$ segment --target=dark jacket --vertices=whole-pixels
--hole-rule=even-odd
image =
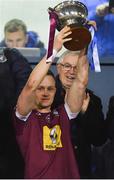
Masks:
[[[100,98],[93,94],[93,92],[87,89],[87,93],[88,91],[90,95],[90,102],[87,110],[84,114],[80,112],[78,116],[74,119],[70,121],[71,125],[71,137],[74,149],[74,151],[76,154],[77,159],[79,167],[81,178],[91,178],[91,154],[91,145],[99,146],[105,142],[105,131],[104,116],[102,111],[102,107]],[[64,98],[65,92],[62,87],[61,83],[58,76],[57,76],[56,80],[57,90],[54,103],[53,106],[55,107],[64,102]]]
[[[98,175],[97,177],[103,179],[114,179],[114,96],[112,96],[109,101],[109,104],[106,118],[105,122],[106,124],[107,136],[108,138],[105,144],[101,147],[100,151],[97,151],[97,157],[98,157],[96,161],[97,165],[97,169],[96,170],[98,171],[96,171]]]
[[[24,167],[23,160],[16,142],[14,131],[11,119],[12,115],[12,110],[13,108],[16,104],[17,99],[21,91],[27,80],[32,69],[27,61],[18,51],[19,50],[13,49],[5,48],[3,52],[4,52],[3,55],[6,59],[5,63],[0,60],[0,178],[11,179],[16,178],[14,179],[23,178],[23,169]]]
[[[107,113],[106,120],[107,132],[108,138],[112,140],[114,143],[114,96],[111,96],[110,100],[109,101],[108,112]]]

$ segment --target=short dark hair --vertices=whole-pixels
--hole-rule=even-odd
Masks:
[[[55,81],[55,78],[54,73],[50,70],[48,70],[47,75],[49,75],[53,77]]]
[[[24,32],[25,35],[27,33],[27,29],[26,25],[22,20],[18,19],[13,19],[9,21],[8,21],[5,26],[4,29],[4,33],[9,32],[16,32],[20,30]]]
[[[55,87],[57,88],[56,78],[54,74],[51,70],[48,70],[47,75],[52,76],[55,81]]]

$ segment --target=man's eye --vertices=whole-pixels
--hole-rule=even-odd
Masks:
[[[63,66],[65,66],[65,68],[70,68],[71,66],[67,64]]]
[[[18,39],[17,42],[21,42],[22,40],[23,39]]]
[[[55,89],[53,87],[49,87],[48,90],[49,91],[53,91]]]
[[[43,87],[38,87],[37,89],[40,91],[44,89]]]
[[[11,43],[13,41],[11,40],[7,40],[8,43]]]

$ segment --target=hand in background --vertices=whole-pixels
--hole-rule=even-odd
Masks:
[[[95,21],[90,20],[90,21],[87,22],[87,24],[92,26],[96,29],[94,30],[97,30],[97,25]]]

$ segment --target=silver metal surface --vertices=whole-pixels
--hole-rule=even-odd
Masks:
[[[66,25],[72,25],[70,26],[74,25],[81,26],[85,24],[88,13],[88,10],[86,6],[82,3],[78,1],[72,0],[68,0],[70,1],[65,1],[61,3],[60,3],[53,8],[53,12],[55,12],[56,13],[58,18],[57,21],[57,29],[60,30]]]

